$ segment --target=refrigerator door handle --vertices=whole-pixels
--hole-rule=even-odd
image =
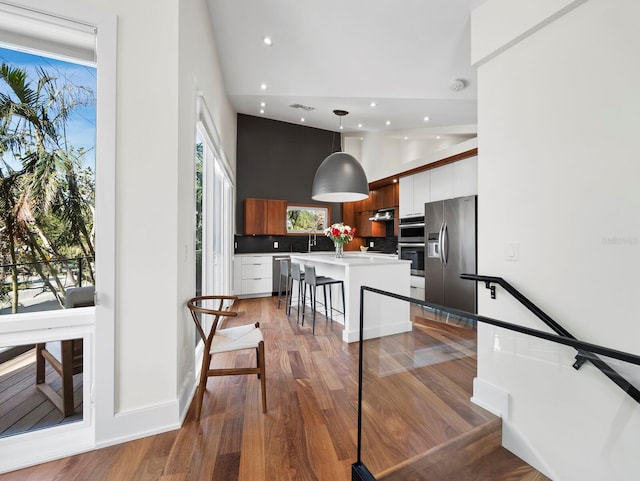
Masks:
[[[443,263],[445,266],[448,262],[448,252],[449,248],[448,237],[448,227],[446,223],[444,223],[443,226],[443,247],[442,249]]]
[[[438,241],[438,253],[441,264],[444,264],[443,249],[444,245],[443,244],[443,239],[444,221],[441,225],[439,232]]]

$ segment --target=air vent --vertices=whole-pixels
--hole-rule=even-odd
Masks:
[[[300,104],[291,104],[290,107],[304,110],[305,111],[311,111],[315,109],[316,108]]]

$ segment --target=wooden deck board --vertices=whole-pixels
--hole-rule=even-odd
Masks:
[[[65,418],[50,400],[35,386],[35,348],[14,358],[0,365],[0,437],[10,436],[33,430],[37,430],[65,423],[78,421],[82,419],[82,374],[74,375],[74,400],[76,414]],[[61,393],[61,380],[55,371],[47,364],[46,375],[46,381],[54,391]]]

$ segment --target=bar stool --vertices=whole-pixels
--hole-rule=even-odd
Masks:
[[[287,304],[289,296],[290,272],[289,259],[279,259],[280,269],[280,275],[278,285],[278,300],[277,307],[279,310],[282,294],[282,282],[284,276],[285,288],[285,308],[287,308]]]
[[[325,318],[330,318],[333,323],[333,311],[342,312],[333,308],[332,303],[331,285],[336,284],[340,284],[342,293],[342,304],[344,310],[345,302],[344,284],[343,280],[333,278],[325,276],[317,276],[315,270],[315,266],[305,265],[304,267],[305,271],[303,297],[303,302],[302,323],[304,326],[304,314],[306,302],[306,286],[310,285],[310,299],[312,307],[313,316],[312,325],[312,333],[315,334],[316,303],[317,301],[316,296],[317,287],[323,286]],[[327,302],[326,289],[329,285],[329,310],[327,310]]]
[[[289,281],[290,285],[288,290],[289,294],[287,305],[287,315],[291,314],[292,303],[293,287],[293,283],[296,282],[298,287],[297,296],[297,305],[296,309],[297,315],[297,322],[299,322],[300,306],[300,302],[302,289],[302,285],[305,278],[305,273],[301,271],[300,264],[292,262],[290,266],[290,272]]]

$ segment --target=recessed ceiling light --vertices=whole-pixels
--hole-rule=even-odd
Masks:
[[[264,102],[260,102],[260,107],[264,108],[265,106],[266,108],[266,103]]]
[[[260,114],[264,114],[265,113],[264,109],[260,109],[259,113],[260,111]]]
[[[424,119],[425,123],[426,122],[430,121],[430,117],[429,116],[425,116]]]
[[[376,102],[372,101],[370,104],[370,107],[376,107],[377,103],[376,105]]]
[[[362,128],[362,124],[360,124],[362,123],[358,124],[358,128]]]
[[[436,139],[440,139],[441,137],[442,136],[438,135],[437,134]]]
[[[266,36],[263,39],[263,43],[267,46],[272,46],[273,44],[273,42],[271,38],[272,37]]]
[[[262,83],[260,86],[260,89],[263,90],[267,90],[267,86],[266,83]]]
[[[399,180],[394,178],[393,181],[393,183],[397,183],[398,181]]]
[[[404,140],[408,140],[408,136],[406,136],[405,135]]]
[[[305,122],[305,119],[303,118],[300,119],[301,122]]]
[[[390,125],[391,123],[388,119],[386,122],[386,125]]]

